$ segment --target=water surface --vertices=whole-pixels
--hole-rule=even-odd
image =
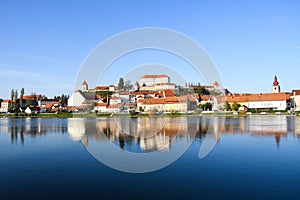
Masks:
[[[225,199],[251,199],[255,198],[274,199],[298,199],[300,193],[298,189],[300,178],[300,118],[280,116],[253,116],[246,118],[226,118],[223,129],[215,134],[216,145],[204,159],[199,159],[198,154],[211,123],[210,118],[200,117],[163,118],[158,121],[148,118],[137,118],[133,121],[126,118],[64,119],[31,118],[21,119],[0,118],[0,185],[1,199],[104,199]],[[154,172],[138,174],[126,173],[111,169],[94,158],[87,150],[93,144],[105,145],[109,141],[122,151],[138,153],[148,153],[157,152],[161,154],[167,154],[176,151],[176,147],[181,144],[192,143],[187,151],[177,160],[167,167]]]

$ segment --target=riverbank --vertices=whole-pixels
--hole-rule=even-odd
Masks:
[[[195,113],[169,113],[155,114],[141,113],[137,113],[133,115],[126,113],[115,113],[117,114],[105,113],[98,114],[92,113],[91,114],[85,113],[47,113],[31,114],[19,113],[17,117],[15,114],[0,114],[0,118],[29,118],[27,117],[34,118],[79,118],[112,117],[150,117],[154,116],[159,117],[172,117],[187,116],[185,117],[194,116],[209,116],[232,117],[236,117],[259,116],[300,116],[300,115],[299,111],[293,114],[286,112],[257,112],[251,113],[253,112],[241,113],[229,111],[225,112],[203,111],[205,112]]]

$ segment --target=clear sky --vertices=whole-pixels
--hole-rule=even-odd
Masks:
[[[20,89],[24,86],[26,94],[34,92],[44,94],[50,97],[64,93],[71,94],[74,82],[80,66],[91,50],[97,45],[106,39],[120,32],[135,28],[148,27],[160,27],[172,29],[183,33],[191,37],[204,47],[216,65],[222,77],[224,86],[233,92],[270,92],[274,75],[277,74],[282,90],[289,92],[293,89],[300,88],[300,1],[253,1],[215,1],[211,0],[203,1],[163,1],[159,0],[119,1],[109,0],[89,1],[27,1],[1,0],[0,6],[0,98],[9,98],[11,89]],[[116,84],[119,76],[123,76],[124,72],[115,69],[114,75],[110,80]],[[197,82],[197,78],[190,74],[191,82]]]

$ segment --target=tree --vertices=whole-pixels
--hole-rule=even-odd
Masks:
[[[11,91],[11,105],[13,109],[14,107],[14,103],[13,102],[15,93],[13,88]]]
[[[19,107],[17,103],[18,95],[18,90],[15,90],[14,98],[15,102],[15,109],[19,109],[17,108]]]
[[[238,110],[241,105],[236,102],[235,101],[232,105],[232,109],[235,111],[239,111]]]
[[[133,89],[133,85],[132,85],[130,80],[127,80],[125,83],[124,89],[126,90],[130,90]]]
[[[123,90],[124,88],[124,79],[121,77],[120,76],[118,86],[119,90]]]
[[[23,103],[24,89],[25,88],[22,88],[20,92],[20,106],[22,109]]]
[[[200,104],[199,107],[203,110],[205,111],[212,110],[212,104],[208,102],[204,104]]]
[[[224,108],[227,112],[228,111],[232,110],[231,106],[228,102],[227,100],[224,104]]]

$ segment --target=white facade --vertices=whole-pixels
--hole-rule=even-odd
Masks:
[[[158,103],[156,104],[152,103],[150,104],[138,102],[137,105],[137,109],[138,111],[141,107],[142,108],[144,112],[149,112],[153,111],[162,112],[187,112],[187,102],[169,103]]]
[[[80,93],[82,92],[76,91],[69,97],[68,102],[68,106],[81,106],[84,101],[86,100],[84,96]]]
[[[104,104],[100,104],[94,107],[94,110],[98,112],[105,113],[107,112],[106,105],[107,107],[106,103],[102,103]]]
[[[166,83],[164,84],[157,84],[155,85],[155,89],[156,91],[161,90],[175,90],[175,84],[170,83]]]
[[[113,96],[112,98],[111,96],[110,103],[111,104],[117,104],[121,103],[121,98]]]
[[[8,112],[8,109],[10,109],[12,105],[10,101],[3,101],[1,104],[0,112],[4,113]]]
[[[285,100],[281,100],[276,101],[263,101],[251,102],[247,102],[246,106],[250,109],[267,109],[282,110],[286,110],[288,106],[287,101]]]
[[[26,115],[27,114],[31,114],[32,112],[30,108],[28,106],[25,110]]]
[[[144,75],[146,76],[142,76],[140,80],[140,84],[142,87],[145,83],[146,86],[152,86],[156,84],[163,83],[170,83],[170,78],[166,75]]]

